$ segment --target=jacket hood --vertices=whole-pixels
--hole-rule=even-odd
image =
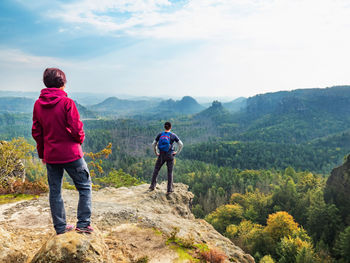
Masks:
[[[38,100],[41,106],[48,108],[54,107],[62,98],[67,97],[67,93],[57,88],[45,88],[41,90],[41,93]]]

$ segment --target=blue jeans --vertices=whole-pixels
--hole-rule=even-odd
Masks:
[[[77,215],[78,221],[76,227],[81,228],[86,227],[90,225],[91,209],[91,177],[86,163],[83,157],[82,158],[72,162],[61,164],[46,164],[47,168],[49,188],[50,189],[49,198],[51,213],[55,230],[57,234],[64,232],[66,227],[66,217],[64,205],[61,194],[62,183],[64,170],[66,170],[69,175],[72,179],[76,188],[79,192],[79,199]]]

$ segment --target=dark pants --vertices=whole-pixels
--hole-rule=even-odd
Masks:
[[[91,209],[91,177],[85,160],[82,158],[72,162],[61,164],[46,164],[47,168],[49,188],[50,189],[49,198],[51,213],[55,230],[57,234],[64,232],[66,227],[66,217],[63,200],[62,201],[61,191],[64,171],[65,169],[72,179],[79,193],[79,200],[77,214],[78,221],[76,227],[81,228],[86,227],[90,225]]]
[[[155,188],[157,181],[158,174],[161,168],[166,161],[168,176],[168,180],[167,191],[169,192],[173,191],[173,173],[174,159],[174,155],[171,153],[169,153],[161,152],[156,162],[154,170],[151,184],[150,188]]]

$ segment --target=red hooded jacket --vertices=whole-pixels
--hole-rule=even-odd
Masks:
[[[32,135],[37,144],[37,149],[39,157],[48,163],[54,164],[71,162],[79,159],[83,157],[81,145],[83,143],[85,136],[83,129],[83,124],[80,120],[79,113],[73,100],[67,97],[67,93],[57,88],[46,88],[41,90],[40,98],[34,103],[33,118]]]

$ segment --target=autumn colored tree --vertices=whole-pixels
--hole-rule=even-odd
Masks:
[[[298,230],[298,225],[294,220],[294,219],[291,215],[284,211],[280,211],[273,214],[270,214],[267,221],[267,225],[265,228],[265,232],[269,234],[276,242],[278,242],[284,237],[292,235],[293,233],[294,232]]]
[[[242,220],[239,225],[235,225],[233,224],[229,225],[226,229],[225,235],[231,239],[234,243],[240,247],[245,251],[249,253],[253,253],[253,248],[256,238],[263,230],[263,226],[259,224],[256,224],[248,220]]]
[[[231,224],[239,224],[243,217],[243,209],[240,205],[236,204],[232,205],[228,204],[230,205],[225,205],[221,206],[207,216],[205,219],[214,226],[215,229],[222,233],[224,233],[226,229],[226,227],[230,225]]]
[[[293,263],[297,262],[310,263],[316,262],[314,260],[314,252],[312,247],[312,243],[308,242],[310,241],[305,241],[298,237],[284,236],[281,240],[276,250],[279,257],[279,261],[277,262],[286,263]]]
[[[103,158],[107,159],[108,157],[112,152],[112,143],[109,143],[105,148],[100,151],[96,153],[91,152],[87,153],[84,155],[92,160],[88,162],[88,164],[90,169],[90,173],[92,177],[99,175],[102,175],[104,172],[102,166],[103,163],[102,158]]]
[[[232,194],[230,200],[231,204],[235,204],[235,203],[240,205],[244,208],[244,212],[243,217],[247,220],[261,224],[264,224],[271,209],[272,200],[271,195],[265,194],[256,189],[255,191],[249,192],[247,191],[244,195],[237,193]]]
[[[0,141],[0,193],[7,194],[19,194],[23,193],[30,194],[39,194],[47,191],[48,189],[46,183],[45,170],[43,165],[39,160],[34,157],[36,148],[23,138],[15,138],[8,142],[6,141]]]
[[[13,138],[11,142],[3,141],[0,142],[0,180],[6,180],[10,177],[21,177],[24,182],[25,176],[25,166],[26,162],[30,162],[32,158],[34,151],[35,147],[27,142],[24,138]]]

